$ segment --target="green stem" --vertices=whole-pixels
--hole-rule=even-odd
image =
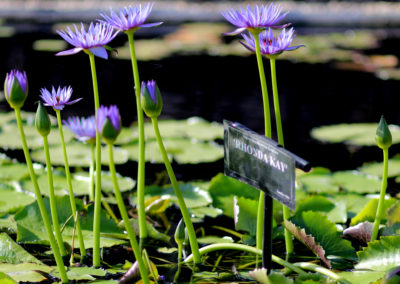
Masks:
[[[346,280],[342,278],[338,275],[332,271],[323,267],[320,266],[313,263],[302,262],[300,263],[294,263],[294,266],[299,267],[303,269],[312,271],[320,273],[333,279],[341,283],[352,284]]]
[[[192,253],[194,256],[194,264],[200,264],[201,260],[199,252],[199,248],[196,236],[192,222],[182,194],[179,188],[179,185],[177,181],[164,146],[159,130],[157,118],[152,118],[152,122],[158,145],[167,171],[173,187],[176,196],[178,201],[188,234]]]
[[[95,191],[94,210],[93,233],[93,266],[96,268],[100,267],[100,225],[101,203],[101,137],[100,133],[96,130],[96,175]],[[88,52],[89,56],[92,76],[93,90],[94,95],[95,111],[95,116],[97,119],[97,112],[100,106],[99,97],[96,68],[95,65],[95,59],[92,53]]]
[[[64,244],[62,236],[57,212],[56,199],[55,200],[54,186],[53,181],[52,166],[50,158],[49,148],[47,136],[43,136],[43,142],[45,153],[46,165],[47,169],[48,185],[49,190],[50,206],[51,212],[53,225],[56,238],[58,246],[60,250],[61,256],[66,256],[67,254]]]
[[[17,123],[22,144],[25,158],[26,162],[33,185],[34,185],[35,193],[38,205],[48,236],[49,240],[54,256],[60,275],[61,279],[63,283],[69,283],[64,264],[58,247],[55,238],[53,234],[52,229],[45,205],[38,185],[35,173],[33,167],[23,128],[20,111],[20,108],[14,108],[15,112]]]
[[[219,250],[238,250],[247,252],[255,254],[259,256],[262,256],[262,250],[257,248],[241,244],[233,243],[223,243],[219,244],[214,244],[203,247],[199,250],[200,255],[203,255],[208,253],[211,252]],[[307,273],[303,271],[303,270],[288,262],[274,255],[272,255],[272,261],[294,271],[300,275],[303,275]],[[190,262],[193,258],[193,254],[191,254],[183,261],[186,263]]]
[[[274,109],[276,124],[278,139],[278,143],[284,147],[284,139],[282,127],[280,107],[278,91],[277,85],[276,70],[276,59],[273,55],[271,58],[270,56],[271,77],[273,93]],[[286,250],[288,257],[293,253],[293,242],[292,237],[289,231],[285,228],[284,230],[285,234],[285,238]],[[283,212],[283,220],[285,221],[290,218],[290,211],[288,207],[282,204]]]
[[[377,239],[379,228],[383,215],[384,207],[384,203],[387,185],[388,171],[388,148],[384,148],[383,151],[384,160],[383,163],[384,165],[382,178],[382,182],[380,194],[380,197],[377,209],[371,238],[371,242]]]
[[[141,251],[137,242],[135,233],[131,224],[129,218],[123,199],[122,195],[120,191],[117,179],[116,172],[113,155],[113,145],[110,143],[108,143],[109,153],[109,165],[110,171],[112,175],[112,179],[118,206],[120,213],[125,225],[125,228],[128,234],[131,246],[134,252],[135,257],[138,264],[143,283],[150,283],[148,276],[147,269],[142,257]]]
[[[148,235],[146,224],[145,202],[144,197],[145,175],[145,148],[144,125],[144,120],[143,111],[141,107],[140,96],[140,83],[138,67],[135,51],[134,40],[134,31],[130,31],[126,33],[128,37],[130,50],[134,81],[135,89],[137,111],[137,115],[139,132],[139,159],[138,163],[137,186],[138,209],[138,213],[139,231],[140,239],[146,239]]]
[[[69,194],[70,202],[71,207],[73,216],[76,216],[77,212],[75,198],[73,190],[72,181],[69,166],[66,148],[63,132],[60,110],[55,109],[56,114],[58,123],[60,138],[62,146],[64,159],[65,169],[65,173],[66,175]],[[79,216],[77,219],[76,227],[76,231],[77,231],[80,248],[80,252],[82,257],[86,257],[86,252],[81,228],[80,223]]]
[[[256,30],[252,30],[251,32],[254,38],[255,42],[256,55],[259,74],[262,92],[263,104],[264,112],[264,116],[265,136],[271,139],[271,119],[269,101],[266,79],[265,78],[265,73],[264,68],[261,51],[260,49],[259,34],[260,31]],[[260,191],[258,208],[257,217],[256,245],[257,248],[262,249],[263,235],[263,230],[264,208],[264,201],[265,193],[262,191]]]
[[[92,142],[90,145],[91,153],[91,162],[89,172],[89,189],[88,187],[89,195],[89,200],[93,202],[94,200],[95,193],[94,188],[94,180],[95,164],[96,166],[95,159],[95,146]]]

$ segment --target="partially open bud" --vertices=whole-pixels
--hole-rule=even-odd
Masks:
[[[46,109],[39,100],[35,120],[35,125],[38,132],[41,136],[48,136],[50,132],[51,128],[51,122],[48,114]]]
[[[118,108],[114,105],[108,107],[102,106],[98,109],[97,116],[97,130],[102,136],[106,143],[110,143],[113,144],[118,136],[121,130],[121,120]]]
[[[182,245],[184,243],[185,239],[185,225],[183,219],[181,219],[176,228],[176,230],[174,235],[175,241],[177,244]]]
[[[28,91],[27,77],[25,71],[22,72],[17,70],[13,70],[6,75],[4,86],[4,91],[5,97],[7,101],[12,108],[21,108],[24,104],[27,97]]]
[[[384,117],[382,116],[381,118],[377,129],[375,138],[378,146],[379,147],[382,149],[388,149],[392,144],[392,136],[390,132],[389,128]]]
[[[141,89],[141,105],[143,110],[149,118],[154,118],[159,116],[162,110],[163,104],[162,98],[158,87],[155,81],[154,80],[150,81],[146,82],[148,83],[142,82]]]

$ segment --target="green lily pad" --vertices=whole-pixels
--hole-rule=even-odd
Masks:
[[[192,164],[213,162],[223,158],[223,148],[215,143],[201,142],[184,138],[167,138],[163,140],[164,146],[171,161],[172,159],[181,164]],[[154,163],[164,163],[156,140],[150,140],[146,142],[145,156],[147,161]],[[122,146],[121,148],[129,152],[129,159],[136,161],[138,161],[138,143],[131,144]]]
[[[39,40],[36,40],[33,44],[32,48],[36,51],[54,52],[58,52],[58,51],[67,49],[67,44],[64,40],[52,39],[43,39]]]
[[[4,284],[18,284],[18,282],[17,282],[10,277],[6,274],[2,272],[0,272],[0,282]]]
[[[66,145],[66,149],[68,157],[68,162],[70,166],[83,167],[89,167],[91,163],[91,151],[90,146],[79,142],[73,142]],[[50,154],[52,165],[64,165],[63,151],[61,145],[54,145],[49,147]],[[125,164],[128,160],[128,153],[124,150],[120,148],[114,147],[114,160],[115,164]],[[45,163],[45,154],[43,149],[35,149],[31,154],[33,160],[43,163]],[[108,165],[108,151],[107,147],[102,147],[102,153],[101,153],[103,165]]]
[[[7,214],[5,215],[0,217],[0,230],[3,231],[8,231],[11,233],[16,233],[17,231],[17,226],[15,221],[12,215],[7,215]]]
[[[48,279],[39,272],[43,272],[46,274],[51,272],[52,268],[46,265],[33,263],[22,263],[18,264],[0,263],[0,272],[6,273],[10,277],[14,280],[18,282],[40,282]]]
[[[375,135],[378,125],[377,123],[356,123],[354,124],[342,124],[326,126],[315,128],[311,131],[311,136],[315,139],[319,140],[323,142],[338,143],[344,143],[349,145],[370,146],[376,146]],[[388,125],[391,132],[393,144],[396,144],[400,142],[400,128],[395,125]]]
[[[333,178],[334,182],[342,188],[349,192],[362,193],[374,193],[379,192],[381,185],[381,180],[375,176],[369,175],[364,174],[356,171],[342,171],[333,173]]]
[[[257,227],[258,204],[258,200],[253,200],[241,197],[236,199],[234,212],[235,228],[237,230],[247,231],[250,235],[254,236],[256,235]]]
[[[366,221],[374,222],[376,216],[376,212],[379,200],[378,198],[372,198],[374,199],[370,199],[366,206],[353,218],[351,220],[351,226],[353,226],[359,223]],[[382,217],[383,221],[385,220],[386,214],[387,209],[391,207],[395,202],[395,199],[391,198],[387,199],[385,199],[383,205],[384,209],[383,210],[384,213]]]
[[[305,211],[312,211],[321,212],[321,214],[326,215],[331,222],[338,223],[345,223],[347,219],[346,206],[343,202],[339,203],[336,203],[323,196],[312,196],[307,199],[303,200],[299,202],[296,209],[296,214]]]
[[[35,198],[31,195],[21,192],[19,192],[12,188],[13,187],[5,186],[4,184],[0,183],[0,212],[14,212],[23,207],[34,202]],[[2,200],[6,200],[6,202],[4,201]]]
[[[367,269],[369,270],[385,272],[391,268],[399,266],[400,252],[400,236],[389,236],[385,237],[382,237],[378,240],[369,243],[368,246],[358,253],[359,261],[354,268],[358,269]]]
[[[9,263],[14,264],[25,263],[29,263],[44,264],[35,257],[29,253],[19,245],[10,237],[4,233],[0,233],[0,263]]]
[[[228,237],[210,236],[204,236],[206,237],[201,237],[197,238],[198,242],[198,243],[203,244],[209,244],[226,243],[232,243],[234,242],[232,238]]]
[[[5,162],[0,164],[0,180],[4,181],[17,180],[18,180],[25,176],[29,176],[29,172],[27,167],[26,164],[11,162]]]
[[[85,172],[80,172],[72,175],[72,184],[73,190],[75,195],[89,195],[89,186],[90,182],[89,173]],[[65,173],[63,169],[53,171],[53,183],[56,196],[57,195],[69,195],[68,190],[67,179]],[[118,174],[117,173],[118,183],[121,191],[123,192],[131,190],[135,185],[135,181],[128,177],[123,177]],[[102,190],[106,192],[113,193],[114,189],[112,182],[112,177],[110,172],[102,172]],[[44,195],[49,196],[49,190],[48,185],[47,174],[42,171],[37,179],[41,192]],[[35,189],[32,182],[30,178],[27,178],[20,181],[22,189],[34,193]]]
[[[309,193],[336,193],[339,191],[339,187],[334,182],[332,173],[328,169],[322,168],[315,168],[309,173],[305,174],[298,177],[298,180],[301,184],[303,189]]]
[[[347,194],[337,194],[333,196],[328,196],[329,200],[330,200],[336,204],[344,204],[346,208],[348,218],[352,218],[358,214],[366,205],[369,201],[370,199],[362,195],[350,193],[345,193]]]
[[[17,223],[17,241],[24,243],[35,243],[48,245],[48,238],[37,203],[35,202],[17,213],[14,218]],[[100,242],[101,247],[108,247],[125,243],[127,241],[113,237],[122,233],[122,231],[114,221],[107,218],[105,212],[101,210],[101,231]],[[94,209],[92,205],[84,209],[81,199],[76,199],[77,209],[81,212],[80,219],[81,227],[86,249],[93,248],[93,221]],[[61,227],[71,216],[71,211],[69,197],[67,196],[56,197],[56,206],[60,224]],[[74,230],[74,222],[72,217],[66,225],[62,234],[63,240],[71,245],[72,243],[72,237]],[[48,198],[43,199],[48,213],[50,211],[50,207]]]
[[[383,169],[383,165],[382,161],[377,163],[368,163],[364,165],[359,170],[366,174],[373,175],[378,177],[382,177]],[[388,177],[390,178],[400,176],[400,156],[399,158],[398,156],[388,160]]]
[[[368,284],[377,283],[377,281],[381,279],[385,274],[385,272],[375,271],[352,271],[350,272],[344,272],[338,273],[339,276],[344,279],[350,282],[351,283],[363,283]]]
[[[242,197],[247,198],[253,200],[258,200],[260,192],[256,189],[235,179],[223,175],[223,174],[219,174],[211,180],[209,188],[209,193],[212,198],[212,203],[213,207],[221,209],[225,215],[233,218],[234,214],[233,208],[234,202],[234,197]]]
[[[322,247],[325,252],[325,256],[338,256],[347,258],[351,258],[355,257],[355,249],[352,247],[350,242],[341,238],[335,224],[329,221],[327,217],[318,212],[306,211],[308,212],[302,212],[293,216],[290,220],[296,227],[300,229],[304,229],[305,233],[310,236],[314,237],[316,244],[318,244]],[[286,222],[285,225],[286,228]]]
[[[102,269],[98,269],[91,267],[69,267],[67,271],[67,275],[69,280],[76,280],[74,281],[83,280],[95,280],[96,278],[92,276],[103,277],[106,275],[106,271]],[[59,274],[58,270],[54,270],[51,274],[56,277],[60,278],[60,274]]]

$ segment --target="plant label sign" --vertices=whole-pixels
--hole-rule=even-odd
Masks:
[[[224,120],[224,169],[225,175],[235,178],[254,187],[264,191],[267,194],[295,211],[295,168],[298,163],[308,168],[308,163],[295,155],[284,149],[275,141],[254,132],[240,124]]]

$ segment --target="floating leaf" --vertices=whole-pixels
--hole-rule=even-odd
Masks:
[[[380,283],[376,281],[380,280],[383,277],[385,273],[384,272],[370,271],[353,271],[349,272],[344,272],[338,273],[338,276],[350,282],[351,283],[361,283],[365,284]]]
[[[339,188],[334,182],[332,174],[328,169],[322,168],[314,168],[311,172],[303,175],[298,178],[299,181],[302,185],[303,189],[310,193],[335,193],[339,191]]]
[[[365,222],[357,224],[358,225],[354,226],[348,228],[343,231],[343,236],[347,239],[354,239],[362,243],[363,244],[367,244],[371,239],[373,227],[373,223],[366,221]]]
[[[348,218],[352,218],[358,214],[365,206],[369,201],[369,199],[362,195],[349,193],[345,193],[347,194],[336,194],[333,196],[329,196],[329,200],[333,201],[336,204],[344,204],[347,212],[347,216]]]
[[[13,216],[9,215],[5,215],[0,217],[0,229],[1,231],[5,231],[7,230],[11,233],[16,233],[17,231],[17,226]]]
[[[6,273],[10,277],[14,280],[18,282],[40,282],[47,279],[47,278],[43,276],[40,272],[47,274],[53,269],[47,265],[43,265],[32,263],[11,264],[7,263],[0,263],[0,272]]]
[[[399,236],[400,234],[400,223],[397,223],[392,226],[387,226],[383,228],[380,234],[380,236]]]
[[[19,245],[10,237],[4,233],[0,233],[0,263],[9,263],[14,264],[25,263],[29,263],[44,264],[36,258]]]
[[[353,124],[340,124],[336,125],[324,126],[312,129],[311,134],[313,138],[324,142],[337,143],[344,143],[349,145],[370,146],[376,146],[375,135],[378,124],[376,123],[355,123]],[[388,125],[392,135],[393,143],[394,144],[400,143],[400,128],[395,125]]]
[[[35,201],[34,197],[25,193],[16,191],[15,189],[9,186],[0,183],[0,212],[14,212],[23,207]]]
[[[68,160],[70,166],[83,167],[89,167],[91,162],[91,153],[90,146],[79,142],[73,142],[66,145]],[[61,145],[54,145],[49,147],[52,165],[64,165],[63,151]],[[124,150],[120,148],[114,147],[114,162],[117,164],[122,164],[128,162],[128,153]],[[45,163],[45,154],[43,149],[38,149],[31,152],[33,160]],[[102,161],[102,165],[108,165],[108,150],[106,146],[104,146],[101,153]]]
[[[299,202],[296,209],[296,213],[307,211],[316,211],[320,212],[324,215],[326,215],[331,222],[338,223],[345,223],[347,219],[346,207],[344,203],[335,203],[331,201],[327,198],[322,196],[312,196],[308,198]]]
[[[223,151],[222,147],[214,143],[191,140],[186,138],[165,138],[163,142],[167,153],[170,158],[181,164],[192,164],[213,162],[223,158]],[[155,140],[150,140],[146,142],[146,160],[155,163],[164,163],[157,143]],[[128,151],[130,160],[138,161],[138,143],[134,144],[125,145],[121,147],[127,151]]]
[[[27,206],[15,215],[15,220],[17,223],[18,232],[17,233],[17,242],[28,243],[48,244],[48,238],[37,203],[36,202]],[[102,247],[108,247],[125,243],[125,241],[115,237],[114,236],[122,233],[122,231],[113,220],[107,218],[105,212],[101,210],[101,234],[100,238]],[[84,210],[82,202],[80,199],[76,199],[77,208],[81,213],[80,218],[80,222],[86,249],[93,247],[93,221],[94,209],[92,205],[85,209]],[[69,198],[68,196],[56,196],[56,206],[60,224],[61,227],[71,216],[71,210]],[[74,221],[72,217],[66,225],[62,234],[63,240],[71,245],[72,243],[72,237],[74,230]],[[48,213],[50,211],[50,207],[48,198],[43,199]]]
[[[273,272],[268,275],[267,276],[267,271],[264,267],[260,269],[256,269],[252,271],[249,272],[249,276],[255,280],[259,283],[266,284],[290,284],[294,283],[292,279],[287,278],[283,275],[279,273]]]
[[[235,208],[234,212],[235,228],[237,230],[242,230],[247,232],[254,237],[256,235],[257,227],[258,203],[258,200],[253,200],[241,197],[237,198],[235,196]]]
[[[372,198],[374,199],[370,199],[366,206],[351,220],[351,226],[355,225],[361,222],[367,221],[374,222],[376,216],[376,212],[379,200],[378,198]],[[383,205],[383,211],[384,213],[382,217],[384,219],[386,216],[386,210],[390,207],[395,203],[395,199],[391,198],[387,199],[385,199]],[[384,221],[383,219],[382,222]]]
[[[375,176],[369,175],[364,174],[356,171],[342,171],[333,173],[333,178],[334,182],[342,188],[349,192],[362,193],[374,193],[379,192],[381,185],[381,180]]]
[[[302,212],[293,216],[290,220],[291,223],[296,226],[297,231],[300,232],[303,228],[305,234],[315,239],[316,244],[318,244],[325,250],[326,256],[338,256],[347,258],[351,258],[355,256],[355,250],[351,245],[349,241],[341,239],[339,232],[337,230],[336,225],[328,220],[327,217],[318,212],[306,211],[308,212]],[[293,229],[293,225],[291,228]],[[317,253],[316,251],[313,252]],[[286,222],[285,225],[286,228]]]
[[[359,261],[354,268],[358,269],[365,269],[384,272],[394,267],[399,266],[400,252],[400,236],[388,236],[386,237],[382,237],[378,240],[369,243],[368,246],[358,253]]]
[[[5,284],[17,284],[19,283],[15,281],[10,277],[6,274],[2,272],[0,272],[0,283]]]
[[[0,180],[4,181],[17,180],[21,179],[22,177],[30,175],[27,167],[26,164],[18,163],[14,162],[10,162],[8,163],[4,163],[0,164]]]
[[[33,50],[37,51],[52,52],[58,52],[58,51],[67,49],[67,45],[65,41],[60,39],[61,40],[55,39],[42,39],[40,40],[36,40],[33,44],[32,46]]]
[[[209,244],[226,243],[232,243],[234,242],[232,238],[228,237],[210,236],[204,236],[206,237],[201,237],[197,238],[198,242],[198,243],[203,244]]]
[[[383,165],[382,161],[377,163],[368,163],[364,165],[359,170],[367,174],[372,175],[379,177],[382,177],[383,171]],[[388,177],[391,178],[395,177],[400,176],[400,156],[399,158],[398,156],[388,160]]]
[[[387,222],[387,226],[391,226],[395,224],[396,223],[400,223],[400,202],[398,199],[395,204],[387,210],[387,217],[386,215]]]
[[[103,277],[106,275],[106,271],[102,269],[98,269],[91,267],[69,267],[67,271],[67,275],[69,280],[95,280],[96,278],[92,276]],[[60,279],[60,275],[58,271],[58,270],[54,270],[51,274],[56,277]]]
[[[260,194],[258,190],[254,188],[235,179],[222,175],[224,174],[219,174],[213,178],[210,183],[209,192],[212,198],[212,203],[213,207],[223,210],[225,215],[233,218],[234,214],[233,210],[234,196],[248,198],[254,200],[258,200]]]

